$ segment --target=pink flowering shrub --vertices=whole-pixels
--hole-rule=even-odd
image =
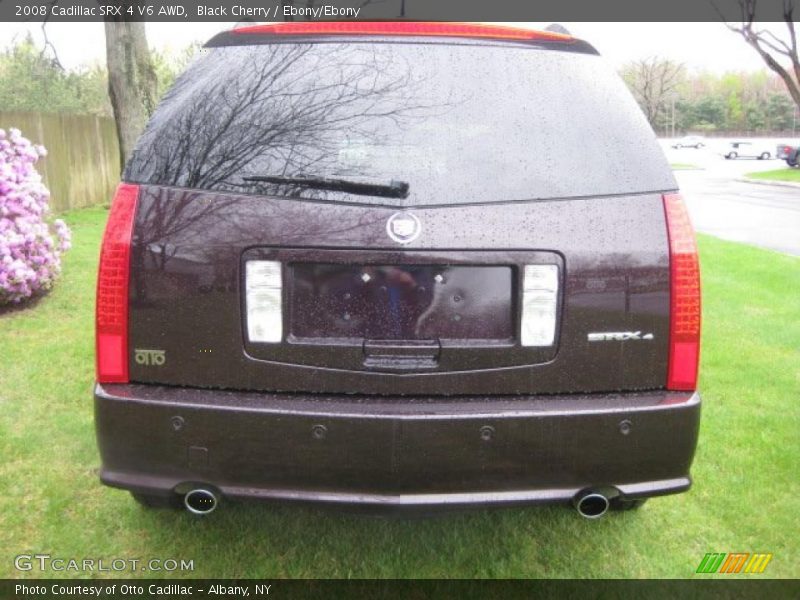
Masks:
[[[39,158],[47,154],[43,146],[35,146],[15,128],[7,132],[0,128],[0,305],[17,303],[50,289],[60,272],[60,255],[70,247],[70,231],[62,220],[56,219],[52,225],[54,233],[45,218],[49,210],[49,193],[34,165]]]

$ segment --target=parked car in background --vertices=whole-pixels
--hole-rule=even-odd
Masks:
[[[800,144],[790,144],[782,143],[777,146],[776,151],[776,156],[778,159],[785,160],[790,167],[796,167],[800,166]]]
[[[727,159],[748,158],[753,158],[761,160],[770,159],[772,156],[772,149],[766,145],[766,142],[750,141],[730,141],[724,148],[722,152],[723,156]]]
[[[694,232],[671,169],[646,119],[621,79],[586,42],[561,34],[485,25],[407,22],[293,23],[248,26],[219,34],[166,94],[136,146],[114,198],[102,246],[97,291],[95,417],[104,484],[129,490],[144,506],[182,505],[194,513],[208,513],[224,498],[312,501],[399,509],[570,501],[585,518],[636,507],[646,498],[687,491],[699,427],[700,275]],[[576,142],[586,160],[576,177]],[[508,72],[527,84],[507,87]]]
[[[706,145],[704,137],[698,136],[686,136],[681,138],[672,144],[672,148],[676,149],[685,148],[693,148],[697,149],[702,148]]]

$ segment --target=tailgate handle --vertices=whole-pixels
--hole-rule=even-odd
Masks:
[[[441,347],[439,340],[365,340],[363,345],[364,361],[364,366],[370,368],[397,370],[409,370],[437,368]]]

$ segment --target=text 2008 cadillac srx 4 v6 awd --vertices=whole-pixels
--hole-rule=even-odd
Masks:
[[[584,517],[637,506],[648,497],[686,491],[698,433],[701,400],[696,391],[700,328],[699,266],[692,227],[672,173],[650,127],[623,84],[589,44],[565,34],[486,25],[396,22],[292,23],[241,27],[216,36],[159,104],[128,163],[113,202],[101,252],[96,309],[97,376],[95,411],[103,483],[125,489],[146,506],[184,506],[194,513],[211,512],[222,499],[294,500],[400,509],[572,501]]]

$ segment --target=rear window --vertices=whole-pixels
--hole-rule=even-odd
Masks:
[[[430,43],[369,40],[352,42],[288,43],[213,48],[194,62],[160,103],[126,168],[125,179],[130,182],[301,198],[403,206],[422,206],[623,194],[676,189],[674,179],[649,125],[617,75],[596,55],[509,44],[464,42]],[[400,199],[316,189],[285,182],[271,183],[247,180],[252,177],[327,178],[385,185],[407,184],[407,196]]]

